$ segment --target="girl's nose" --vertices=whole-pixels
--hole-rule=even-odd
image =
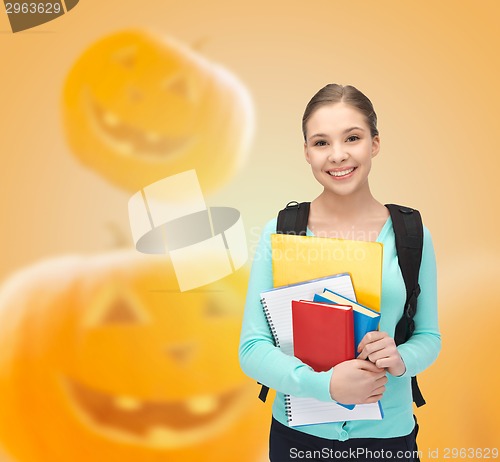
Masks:
[[[349,157],[349,154],[341,147],[334,147],[332,146],[331,150],[328,156],[328,160],[333,163],[340,163],[345,160]]]

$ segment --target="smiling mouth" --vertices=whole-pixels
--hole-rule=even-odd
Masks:
[[[195,444],[216,435],[225,429],[244,412],[244,407],[248,393],[244,386],[219,394],[201,395],[175,401],[143,400],[128,396],[117,396],[95,390],[76,381],[67,378],[62,382],[66,392],[80,417],[93,429],[97,428],[111,438],[130,441],[144,445],[160,448],[172,448]]]
[[[340,171],[327,171],[327,172],[330,176],[337,177],[343,177],[348,175],[354,171],[357,167],[353,167]]]
[[[166,156],[171,157],[187,150],[195,141],[194,136],[185,136],[175,137],[162,135],[156,132],[146,132],[122,121],[118,115],[109,110],[104,108],[95,101],[88,92],[85,99],[87,100],[86,104],[90,119],[95,130],[100,136],[112,149],[117,151],[126,156],[133,156],[148,157],[152,159],[162,160]]]

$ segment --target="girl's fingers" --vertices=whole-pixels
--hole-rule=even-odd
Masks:
[[[382,377],[378,378],[376,382],[375,383],[376,386],[380,386],[384,385],[388,382],[388,378],[384,370],[384,375]]]
[[[385,393],[386,387],[383,385],[373,390],[372,395],[383,395],[384,391]]]
[[[373,332],[368,332],[363,338],[359,344],[358,347],[358,352],[362,351],[368,344],[375,342],[384,338],[388,337],[388,334],[384,332],[378,331],[371,331]]]
[[[383,358],[373,361],[377,366],[377,367],[384,368],[390,367],[393,364],[390,364],[390,358]]]
[[[375,352],[368,355],[368,358],[371,362],[376,363],[377,361],[385,358],[392,359],[399,357],[399,354],[396,348],[390,346],[376,351]]]
[[[362,359],[371,358],[376,353],[384,350],[393,346],[393,340],[389,338],[384,338],[377,341],[368,344],[362,349],[358,358]],[[383,356],[387,356],[387,354],[383,354]]]
[[[379,402],[383,395],[381,394],[377,394],[371,396],[364,401],[364,403],[368,404],[373,403]]]
[[[384,375],[386,371],[383,371],[379,368],[373,363],[369,361],[361,361],[359,365],[359,368],[367,371]]]

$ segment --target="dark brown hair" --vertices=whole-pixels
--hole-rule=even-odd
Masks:
[[[377,116],[370,100],[363,93],[353,86],[350,85],[328,84],[317,92],[308,103],[305,110],[302,121],[302,131],[306,142],[306,125],[308,120],[314,112],[320,107],[325,105],[343,102],[352,106],[360,111],[365,117],[370,128],[371,136],[373,137],[379,134],[377,127]]]

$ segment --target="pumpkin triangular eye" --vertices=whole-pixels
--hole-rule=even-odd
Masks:
[[[123,297],[119,297],[113,301],[110,307],[104,314],[101,324],[131,324],[141,322],[137,314],[130,303],[127,302]]]
[[[149,317],[136,298],[126,290],[115,287],[108,287],[97,295],[94,299],[86,314],[85,325],[88,327],[123,326],[149,322]]]

